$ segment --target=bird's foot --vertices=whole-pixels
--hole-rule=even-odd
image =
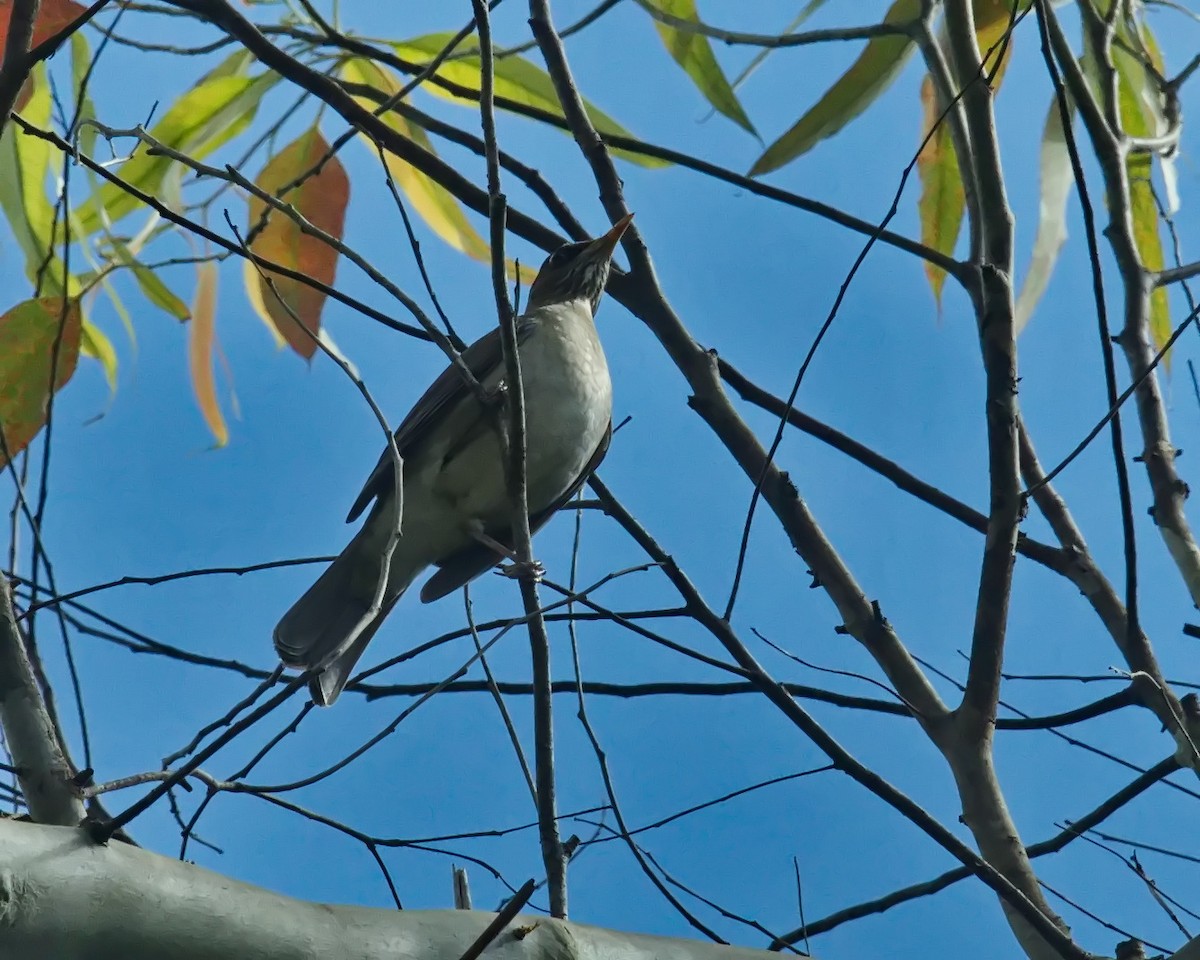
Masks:
[[[498,566],[498,572],[502,575],[511,579],[526,580],[536,583],[541,581],[544,577],[546,572],[544,566],[538,561],[534,559],[527,561],[516,561]]]
[[[477,520],[469,520],[466,525],[467,533],[478,543],[494,552],[499,556],[516,562],[518,558],[513,550],[487,533],[482,523]]]
[[[507,396],[507,384],[502,381],[490,388],[485,388],[485,395],[487,399],[492,405],[494,409],[500,409],[504,406]]]

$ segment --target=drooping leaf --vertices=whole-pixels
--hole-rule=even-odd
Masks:
[[[1178,186],[1178,174],[1176,162],[1178,155],[1177,150],[1157,154],[1163,186],[1163,204],[1166,216],[1172,217],[1180,210],[1180,198]],[[1166,69],[1160,46],[1149,24],[1140,17],[1138,25],[1145,50],[1152,64],[1160,75],[1166,75]]]
[[[77,298],[44,297],[19,303],[0,316],[0,428],[4,441],[0,449],[0,466],[18,453],[30,443],[44,424],[52,394],[68,382],[76,369],[81,339],[81,314]]]
[[[257,186],[294,208],[306,221],[335,238],[341,240],[349,194],[349,181],[341,162],[334,156],[292,190],[285,189],[321,161],[329,151],[329,145],[314,126],[270,159],[255,181]],[[249,222],[252,230],[265,218],[265,226],[250,242],[250,249],[256,254],[331,286],[338,262],[338,251],[322,240],[303,231],[297,223],[256,196],[249,197]],[[325,293],[293,279],[267,271],[265,277],[255,269],[253,280],[259,295],[251,302],[265,309],[266,317],[288,344],[307,360],[316,352]]]
[[[197,264],[197,284],[191,311],[188,348],[189,368],[196,400],[217,447],[223,447],[228,442],[228,430],[217,398],[214,371],[214,356],[216,349],[215,319],[217,274],[216,265],[210,261]]]
[[[26,275],[35,284],[40,271],[43,292],[57,294],[62,274],[60,261],[46,262],[51,246],[53,207],[47,193],[47,182],[54,160],[50,143],[25,133],[14,123],[8,123],[0,139],[0,206],[25,257]],[[50,125],[51,100],[44,65],[39,65],[30,76],[30,95],[21,115],[33,125],[44,128]]]
[[[172,292],[155,272],[140,261],[133,253],[128,246],[116,238],[109,236],[108,241],[112,248],[116,260],[130,268],[141,292],[150,302],[181,322],[188,320],[190,315],[189,307],[176,295]]]
[[[182,95],[149,131],[157,140],[196,159],[202,159],[242,131],[252,121],[262,96],[277,82],[279,75],[272,70],[255,77],[240,75],[210,76]],[[85,233],[95,232],[106,217],[111,223],[138,208],[139,201],[124,190],[107,182],[76,214],[76,225]],[[159,190],[170,171],[178,171],[178,165],[170,157],[153,155],[140,144],[131,158],[121,165],[119,172],[122,178],[144,192],[152,194]]]
[[[498,58],[494,64],[494,92],[499,101],[508,100],[562,117],[563,111],[552,82],[547,73],[519,54]],[[481,67],[476,36],[464,39],[455,49],[455,56],[441,63],[435,72],[435,76],[475,92],[481,89]],[[451,33],[435,33],[393,43],[392,47],[400,58],[418,65],[428,64],[445,48],[453,37]],[[594,127],[602,134],[631,137],[630,132],[611,117],[586,100],[583,104]],[[613,150],[613,154],[647,167],[667,166],[666,161],[623,150]],[[458,96],[434,84],[425,83],[420,87],[423,91],[477,108],[476,101]],[[503,109],[504,104],[498,101],[497,106]]]
[[[731,85],[735,92],[747,80],[778,47],[762,47],[737,75]],[[797,16],[780,31],[780,35],[788,35],[795,31],[815,12],[824,4],[827,0],[808,0]]]
[[[84,84],[92,63],[92,54],[85,35],[82,31],[78,31],[70,37],[71,53],[71,61],[72,97],[78,99],[81,89],[83,93],[82,101],[77,106],[80,125],[77,132],[77,141],[80,151],[89,156],[93,155],[97,134],[96,128],[81,121],[96,119],[96,112],[90,91]]]
[[[117,376],[118,362],[116,353],[110,340],[98,327],[84,319],[82,325],[80,351],[82,355],[95,359],[101,363],[110,392],[115,393],[117,386]]]
[[[1118,94],[1121,122],[1126,133],[1136,137],[1152,137],[1165,133],[1167,122],[1157,84],[1140,61],[1118,45],[1114,45],[1113,56],[1118,76]],[[1130,208],[1134,238],[1143,266],[1150,271],[1162,270],[1165,262],[1159,220],[1159,213],[1151,183],[1152,157],[1147,152],[1128,155],[1126,166],[1130,187]],[[1150,295],[1150,333],[1156,347],[1161,347],[1171,335],[1172,329],[1167,292],[1163,287],[1156,287]]]
[[[691,79],[698,90],[715,109],[755,136],[757,132],[739,101],[714,54],[708,37],[698,31],[680,28],[655,19],[654,25],[670,55]],[[695,0],[645,0],[646,3],[671,16],[694,23],[700,22]]]
[[[942,109],[932,80],[927,74],[920,89],[923,109],[923,137],[934,129],[918,157],[918,171],[922,186],[918,204],[922,243],[946,255],[953,255],[965,209],[965,191],[948,122],[941,121]],[[940,313],[942,292],[946,275],[941,268],[926,262],[924,267]]]
[[[491,258],[490,245],[473,226],[456,199],[442,186],[395,155],[384,153],[385,163],[398,188],[403,192],[416,211],[444,242],[475,259],[487,263]],[[343,76],[348,80],[369,85],[388,98],[401,89],[396,77],[366,59],[352,59],[343,64]],[[383,121],[403,135],[429,150],[433,148],[424,130],[390,110],[382,116]],[[531,283],[537,272],[522,264],[519,269],[522,283]],[[507,260],[509,277],[515,276],[518,268],[514,261]],[[375,104],[365,99],[359,99],[365,108],[374,109]]]
[[[1129,51],[1139,49],[1140,41],[1131,31],[1127,19],[1119,16],[1116,23],[1117,42],[1112,46],[1112,58],[1117,74],[1117,93],[1119,117],[1124,133],[1134,137],[1151,137],[1161,135],[1167,127],[1163,101],[1157,83],[1138,57]],[[1130,187],[1130,213],[1135,244],[1143,266],[1151,271],[1163,269],[1164,257],[1158,212],[1151,183],[1152,159],[1149,154],[1139,153],[1128,156],[1126,166]],[[1172,333],[1168,296],[1164,287],[1156,287],[1150,295],[1149,310],[1150,335],[1156,346],[1161,347]],[[1096,52],[1092,46],[1090,31],[1084,31],[1084,55],[1082,62],[1087,77],[1096,91],[1099,84]],[[1108,3],[1102,1],[1099,5],[1101,15],[1107,14]]]
[[[1151,157],[1146,154],[1135,154],[1127,160],[1130,183],[1130,203],[1134,238],[1142,264],[1149,272],[1161,271],[1164,266],[1164,253],[1160,231],[1159,214],[1151,182]],[[1155,346],[1161,348],[1171,336],[1172,328],[1167,291],[1159,285],[1150,293],[1150,332]]]
[[[1073,176],[1060,109],[1056,98],[1051,101],[1044,127],[1040,150],[1039,176],[1040,186],[1039,217],[1029,265],[1015,305],[1014,316],[1015,330],[1019,334],[1031,317],[1047,286],[1059,253],[1067,238],[1066,207],[1073,183]]]
[[[129,340],[131,350],[136,359],[138,348],[135,329],[128,310],[107,277],[105,276],[100,279],[100,284],[121,321]]]
[[[832,136],[865,110],[894,80],[915,48],[913,40],[906,34],[873,37],[850,67],[794,125],[767,148],[751,168],[750,175],[757,176],[780,168],[806,152],[822,140]],[[915,22],[921,14],[921,0],[894,0],[884,17],[884,24],[907,24]]]

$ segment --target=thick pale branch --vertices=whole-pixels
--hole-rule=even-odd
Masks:
[[[72,783],[72,774],[43,701],[27,655],[24,639],[16,622],[8,579],[0,574],[0,723],[30,815],[37,822],[64,826],[78,825],[85,815],[79,792]]]
[[[119,957],[125,960],[228,960],[310,960],[314,957],[353,957],[369,960],[420,957],[424,960],[459,960],[497,915],[469,910],[401,911],[303,902],[233,880],[195,866],[120,843],[97,845],[83,831],[0,820],[0,860],[6,865],[0,891],[5,904],[0,953],[14,957],[52,956],[55,960],[94,960],[98,957]],[[756,960],[770,956],[763,951],[605,930],[536,916],[520,916],[491,942],[486,951],[491,960],[535,960],[549,956],[593,960],[620,955],[625,960]]]
[[[1131,670],[1136,672],[1132,682],[1141,703],[1155,713],[1166,729],[1175,731],[1182,711],[1160,669],[1150,641],[1139,625],[1132,630],[1124,607],[1111,583],[1098,567],[1082,534],[1063,500],[1051,484],[1043,483],[1045,476],[1031,442],[1022,424],[1021,435],[1021,462],[1023,479],[1034,490],[1033,501],[1050,525],[1076,569],[1072,579],[1090,601]]]
[[[946,30],[956,77],[961,85],[962,114],[971,146],[969,174],[978,192],[978,248],[971,253],[980,275],[974,298],[986,379],[985,413],[989,455],[990,505],[967,684],[959,719],[968,737],[983,737],[995,716],[1018,527],[1022,511],[1017,446],[1017,369],[1012,287],[1013,218],[1005,190],[991,89],[984,79],[984,68],[976,37],[972,5],[964,0],[951,0],[946,5]]]

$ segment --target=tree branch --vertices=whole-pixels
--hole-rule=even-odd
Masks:
[[[352,955],[363,960],[393,960],[398,956],[418,956],[426,960],[457,960],[493,923],[497,914],[465,910],[425,911],[355,907],[300,901],[125,844],[95,845],[83,831],[0,820],[0,859],[5,865],[5,919],[3,942],[7,956],[52,956],[57,960],[94,960],[98,956],[138,960],[226,960],[230,957],[291,960]],[[687,940],[618,932],[531,915],[520,915],[492,941],[486,954],[499,960],[535,960],[549,956],[595,956],[618,953],[625,960],[661,960],[665,955],[686,960],[768,960],[767,952]]]
[[[78,790],[72,782],[72,774],[43,701],[28,658],[24,640],[16,621],[9,581],[0,574],[0,723],[30,815],[36,822],[62,826],[76,826],[84,817],[84,810]]]

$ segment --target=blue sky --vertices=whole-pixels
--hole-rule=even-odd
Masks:
[[[279,352],[244,300],[239,267],[222,270],[218,329],[240,408],[228,447],[214,451],[187,382],[186,329],[120,286],[136,316],[136,352],[103,300],[93,314],[121,351],[120,389],[111,399],[96,363],[84,363],[56,405],[46,540],[63,591],[132,575],[335,553],[351,534],[341,519],[379,453],[379,429],[352,385],[331,363]],[[646,170],[622,164],[625,192],[671,302],[694,336],[775,393],[783,394],[864,240],[828,223],[679,169]],[[940,317],[915,259],[878,245],[858,275],[800,393],[799,405],[981,510],[987,506],[982,374],[970,305],[949,284]],[[825,772],[771,787],[643,835],[644,843],[681,882],[776,931],[798,925],[792,857],[798,858],[809,920],[955,865],[908,823],[844,777]],[[686,403],[689,388],[648,331],[611,299],[599,311],[623,427],[600,474],[720,609],[724,604],[751,487]],[[981,538],[808,437],[789,433],[778,456],[848,564],[915,654],[959,678],[970,637]],[[288,798],[378,835],[418,838],[531,823],[533,808],[494,704],[485,694],[447,694],[421,707],[388,740],[343,772]],[[592,699],[587,710],[608,757],[627,822],[637,826],[755,782],[824,765],[825,757],[758,698]],[[98,780],[149,770],[250,690],[251,680],[129,652],[85,635],[75,638]],[[637,134],[743,171],[762,147],[707,109],[636,6],[627,2],[567,44],[583,92]],[[370,856],[355,842],[247,796],[218,796],[198,832],[226,852],[190,847],[199,864],[300,897],[386,906],[391,900]],[[1071,200],[1071,243],[1021,344],[1021,403],[1045,465],[1063,457],[1106,409],[1078,204]],[[270,628],[317,570],[297,569],[118,588],[87,599],[97,610],[163,642],[266,669],[274,665]],[[752,627],[813,664],[880,678],[867,654],[833,629],[839,620],[765,511],[759,511],[734,626],[778,678],[878,697],[868,681],[801,668],[752,638]],[[875,221],[881,219],[918,142],[920,66],[912,62],[892,90],[840,135],[769,179]],[[813,940],[819,956],[935,953],[1010,958],[1014,949],[993,897],[978,885],[965,884]],[[1133,776],[1046,733],[1004,733],[996,748],[1007,799],[1027,843],[1047,838]],[[1120,658],[1086,604],[1064,580],[1019,561],[1006,666],[1013,673],[1105,674]],[[912,722],[813,705],[811,710],[849,749],[963,835],[949,772]],[[1031,21],[1023,26],[1000,100],[1000,131],[1023,272],[1037,211],[1037,140],[1050,98]],[[689,936],[691,931],[648,885],[619,842],[590,846],[571,869],[572,917],[585,923]],[[331,304],[324,321],[394,423],[443,365],[438,352]],[[1105,918],[1168,946],[1179,937],[1115,858],[1082,843],[1059,860],[1038,862],[1046,881]],[[255,783],[280,783],[317,771],[390,722],[410,701],[347,698],[309,717],[257,770]],[[1147,515],[1149,488],[1134,470],[1144,621],[1169,677],[1196,682],[1194,643],[1178,631],[1195,613]],[[515,887],[541,870],[534,831],[446,844],[449,857],[409,850],[385,853],[406,907],[446,907],[451,901],[450,866],[467,854],[492,861]],[[777,53],[743,90],[747,111],[769,143],[855,55],[852,47],[809,47]],[[370,154],[355,143],[342,154],[353,183],[346,237],[411,295],[422,290],[401,225]],[[585,677],[623,682],[726,679],[610,624],[579,625]],[[106,123],[132,126],[201,72],[113,48],[96,77],[95,100]],[[1121,582],[1120,520],[1106,435],[1067,470],[1058,484],[1107,574]],[[594,232],[608,224],[585,166],[569,137],[502,115],[500,143],[540,169]],[[443,306],[468,340],[494,322],[487,268],[447,249],[420,226],[423,253]],[[603,803],[596,761],[568,696],[556,697],[561,811]],[[1195,799],[1160,785],[1111,821],[1112,833],[1176,847]],[[407,597],[377,637],[368,664],[464,624],[461,598],[424,606]],[[1171,749],[1149,715],[1126,710],[1073,734],[1146,767]],[[466,4],[380,14],[368,5],[344,4],[346,26],[395,39],[462,26]],[[579,582],[642,562],[642,554],[612,523],[584,514]],[[1164,382],[1177,446],[1196,449],[1200,418],[1185,367],[1198,342],[1185,335]],[[1118,689],[1118,680],[1089,684],[1009,683],[1004,696],[1029,713],[1058,711]],[[618,609],[677,605],[661,575],[646,571],[609,585],[596,598]],[[795,13],[784,4],[702,4],[707,20],[744,29],[778,30]],[[381,680],[416,683],[445,677],[470,655],[466,639],[390,671]],[[555,580],[566,581],[574,523],[562,515],[537,540],[537,554]],[[486,576],[471,588],[479,620],[513,614],[521,605],[513,584]],[[296,712],[298,701],[213,760],[211,773],[229,775]],[[75,731],[58,634],[49,616],[37,628],[68,726]],[[491,666],[503,680],[528,677],[528,646],[518,630],[497,644]],[[1186,212],[1199,187],[1191,140],[1179,159],[1184,259],[1199,246]],[[135,823],[139,841],[172,855],[179,833],[163,805]],[[1161,16],[1167,64],[1181,67],[1200,38],[1197,25]],[[1185,897],[1195,875],[1168,858],[1146,856],[1147,867],[1168,891]],[[1110,951],[1115,936],[1056,901],[1086,947]],[[0,234],[0,286],[25,295],[19,251]],[[495,13],[500,41],[524,37],[526,8],[510,0]],[[337,285],[407,320],[345,263]],[[471,865],[476,905],[491,908],[506,894],[502,885]],[[761,936],[688,903],[729,940],[761,945]],[[569,637],[561,625],[551,628],[556,677],[571,677]],[[683,620],[661,630],[718,657],[716,643]],[[892,228],[915,233],[915,176]],[[422,97],[417,103],[474,129],[470,112]],[[482,183],[482,160],[447,147],[443,154]],[[149,38],[169,35],[161,23],[129,17],[124,29]],[[162,276],[188,300],[195,276],[184,266]],[[508,703],[528,748],[530,703],[514,697]],[[769,440],[775,421],[747,407],[742,413]],[[514,237],[509,250],[532,264],[542,254]],[[505,182],[514,206],[537,210],[517,184]],[[732,74],[752,54],[719,48]],[[560,27],[589,6],[556,4]],[[846,25],[836,6],[811,25]],[[343,127],[326,111],[321,128],[331,140]],[[588,822],[565,822],[563,832],[591,836]],[[1024,530],[1051,539],[1034,515]],[[290,101],[274,93],[263,115]]]

